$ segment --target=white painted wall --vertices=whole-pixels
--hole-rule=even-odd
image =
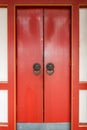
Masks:
[[[7,42],[7,8],[0,8],[0,81],[8,81],[8,61],[7,56],[8,58],[7,51],[8,50],[7,47],[8,49],[7,45],[8,47]]]
[[[80,30],[78,31],[80,32],[79,35],[79,44],[80,42],[79,47],[80,54],[79,57],[80,55],[79,60],[79,66],[80,64],[79,71],[79,80],[82,81],[87,81],[87,8],[80,8],[79,11],[80,20],[78,21],[80,22],[79,25]]]
[[[0,90],[0,123],[7,123],[8,121],[8,90]]]
[[[79,93],[79,123],[87,123],[87,90],[80,90]]]

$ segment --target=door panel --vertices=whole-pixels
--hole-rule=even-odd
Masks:
[[[43,72],[43,63],[42,65],[43,58],[42,60],[43,54],[43,14],[42,15],[43,11],[42,9],[28,9],[18,8],[17,11],[17,122],[42,122],[43,120],[43,78],[42,80]],[[40,74],[39,75],[35,75],[33,68],[33,66],[35,63],[39,63],[41,66]]]
[[[30,129],[30,125],[26,126],[27,124],[25,123],[34,122],[43,122],[47,123],[47,122],[51,123],[56,122],[60,130],[59,124],[62,123],[62,129],[64,129],[63,123],[68,123],[69,129],[70,127],[70,123],[69,125],[70,119],[70,10],[69,8],[49,9],[40,9],[18,8],[17,11],[17,122],[21,122],[18,126],[18,130],[21,128],[19,128],[23,123],[23,128],[26,127],[26,129]],[[35,73],[38,72],[33,70],[33,66],[35,63],[39,63],[41,65],[41,69],[39,75]],[[52,63],[54,67],[54,70],[48,70],[47,65],[48,63]],[[45,125],[44,124],[43,129],[45,129]]]
[[[70,122],[70,10],[66,8],[67,9],[63,9],[62,8],[58,9],[45,9],[44,14],[44,59],[45,63],[44,80],[44,96],[45,100],[44,111],[44,121],[47,122]],[[53,63],[54,65],[54,73],[51,75],[50,76],[47,72],[46,65],[49,63]]]

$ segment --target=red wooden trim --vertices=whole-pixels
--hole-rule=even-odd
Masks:
[[[86,125],[87,127],[87,123],[80,123],[78,124],[83,126]]]
[[[0,123],[0,126],[4,126],[4,127],[9,125],[7,124],[9,123]]]

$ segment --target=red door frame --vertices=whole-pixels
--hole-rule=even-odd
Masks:
[[[15,46],[16,40],[15,22],[15,13],[14,6],[16,9],[16,6],[20,6],[39,7],[46,7],[51,6],[51,7],[55,6],[59,7],[60,6],[72,6],[72,28],[71,32],[72,36],[71,35],[72,47],[72,60],[71,77],[72,81],[71,90],[71,112],[72,110],[71,117],[71,130],[86,130],[87,128],[85,125],[79,125],[78,121],[79,103],[78,105],[79,99],[79,89],[87,89],[87,83],[79,83],[79,7],[82,6],[87,7],[87,0],[74,0],[76,1],[70,0],[55,0],[51,0],[49,4],[49,0],[42,0],[44,1],[36,0],[29,0],[31,1],[26,0],[26,3],[25,0],[8,0],[10,1],[4,0],[0,0],[0,7],[7,7],[8,9],[8,71],[9,79],[8,83],[0,83],[0,90],[4,90],[5,89],[9,90],[9,108],[8,112],[9,118],[8,127],[0,126],[0,129],[3,130],[16,130],[16,60],[15,56],[16,52],[16,44]]]

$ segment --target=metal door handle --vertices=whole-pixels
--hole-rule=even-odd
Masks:
[[[52,75],[54,72],[54,64],[52,63],[48,63],[46,66],[46,71],[48,75]]]
[[[33,71],[35,75],[39,75],[40,74],[41,66],[39,63],[35,63],[33,66]]]

